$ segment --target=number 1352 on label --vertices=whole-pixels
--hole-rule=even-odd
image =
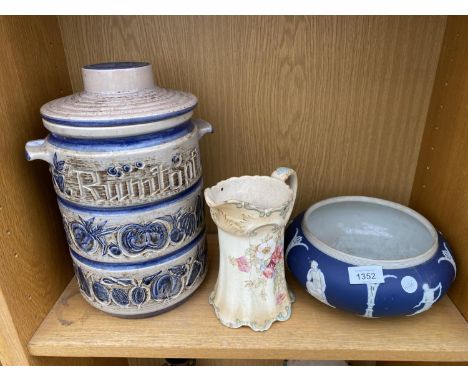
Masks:
[[[383,272],[381,266],[364,266],[360,267],[348,267],[349,279],[350,284],[377,284],[384,283]]]

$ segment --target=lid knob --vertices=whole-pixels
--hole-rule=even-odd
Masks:
[[[154,87],[154,79],[151,64],[144,62],[109,62],[87,65],[82,68],[82,74],[85,91],[95,93],[126,92],[133,92]]]

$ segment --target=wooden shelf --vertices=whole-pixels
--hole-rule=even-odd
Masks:
[[[216,280],[218,259],[216,235],[208,235],[210,267],[206,280],[196,293],[183,305],[165,314],[151,318],[136,320],[121,319],[109,316],[91,307],[79,294],[76,281],[72,280],[28,344],[30,352],[35,356],[161,358],[221,358],[345,360],[464,361],[468,361],[468,324],[448,297],[444,298],[429,311],[420,316],[370,320],[332,309],[313,299],[288,275],[290,286],[296,294],[297,300],[294,304],[291,319],[285,322],[275,323],[268,332],[256,333],[248,328],[231,329],[223,326],[218,322],[207,299]]]

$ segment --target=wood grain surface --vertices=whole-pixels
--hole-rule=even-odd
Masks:
[[[1,288],[0,289],[0,361],[0,365],[25,365],[29,363],[27,352],[26,353],[19,337],[11,314]]]
[[[55,360],[29,356],[26,346],[30,338],[58,298],[72,276],[73,272],[49,171],[45,162],[26,162],[24,146],[26,141],[45,137],[47,132],[42,126],[39,109],[43,103],[72,92],[58,23],[56,17],[0,17],[0,112],[1,118],[0,153],[2,166],[0,172],[0,357],[3,365],[44,364],[92,364],[94,360],[60,359]]]
[[[448,297],[444,297],[429,311],[419,316],[370,320],[330,308],[314,299],[294,281],[289,278],[289,285],[296,294],[297,301],[293,305],[291,320],[275,323],[267,332],[255,332],[246,327],[231,329],[220,324],[208,302],[208,295],[212,290],[217,277],[218,248],[216,235],[208,235],[208,246],[210,265],[206,280],[188,301],[170,312],[151,318],[135,320],[112,317],[90,306],[79,292],[74,278],[29,343],[31,354],[49,356],[93,356],[98,357],[121,356],[137,358],[260,359],[335,360],[468,361],[468,325]]]
[[[205,137],[201,143],[205,185],[210,186],[227,177],[251,174],[269,174],[280,165],[295,168],[299,176],[299,190],[294,215],[322,198],[346,194],[360,194],[385,198],[406,204],[409,200],[445,25],[445,17],[335,17],[199,16],[97,17],[59,17],[73,91],[82,89],[80,67],[86,64],[112,60],[131,60],[148,61],[153,64],[156,81],[160,86],[190,91],[200,97],[196,114],[213,124],[216,133]],[[209,231],[215,232],[214,225],[210,222]]]
[[[7,307],[15,325],[19,341],[25,345],[60,294],[72,275],[72,268],[66,248],[66,244],[47,164],[38,162],[28,163],[25,158],[24,149],[25,141],[45,137],[46,131],[42,126],[39,111],[40,106],[47,101],[70,92],[71,88],[62,43],[56,18],[18,17],[0,17],[0,44],[2,48],[0,59],[0,109],[2,117],[0,140],[0,149],[2,164],[0,183],[0,284]],[[26,354],[12,358],[7,356],[7,364],[24,363],[25,359],[32,361]],[[24,349],[14,347],[4,351],[24,352]]]
[[[411,206],[427,216],[445,235],[452,247],[457,265],[457,277],[449,293],[453,301],[468,321],[468,156],[468,16],[448,17],[446,32],[422,145],[411,201]]]

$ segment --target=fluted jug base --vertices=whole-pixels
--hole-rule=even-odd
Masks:
[[[295,297],[292,291],[289,291],[289,297],[290,303],[277,313],[277,315],[272,318],[267,318],[262,321],[258,321],[235,319],[225,317],[222,312],[222,309],[216,305],[215,301],[216,291],[214,290],[210,295],[209,299],[209,303],[213,306],[214,311],[219,321],[224,325],[231,328],[239,328],[243,326],[249,327],[255,331],[265,331],[269,329],[274,322],[281,321],[287,321],[291,317],[292,305],[295,301]]]

